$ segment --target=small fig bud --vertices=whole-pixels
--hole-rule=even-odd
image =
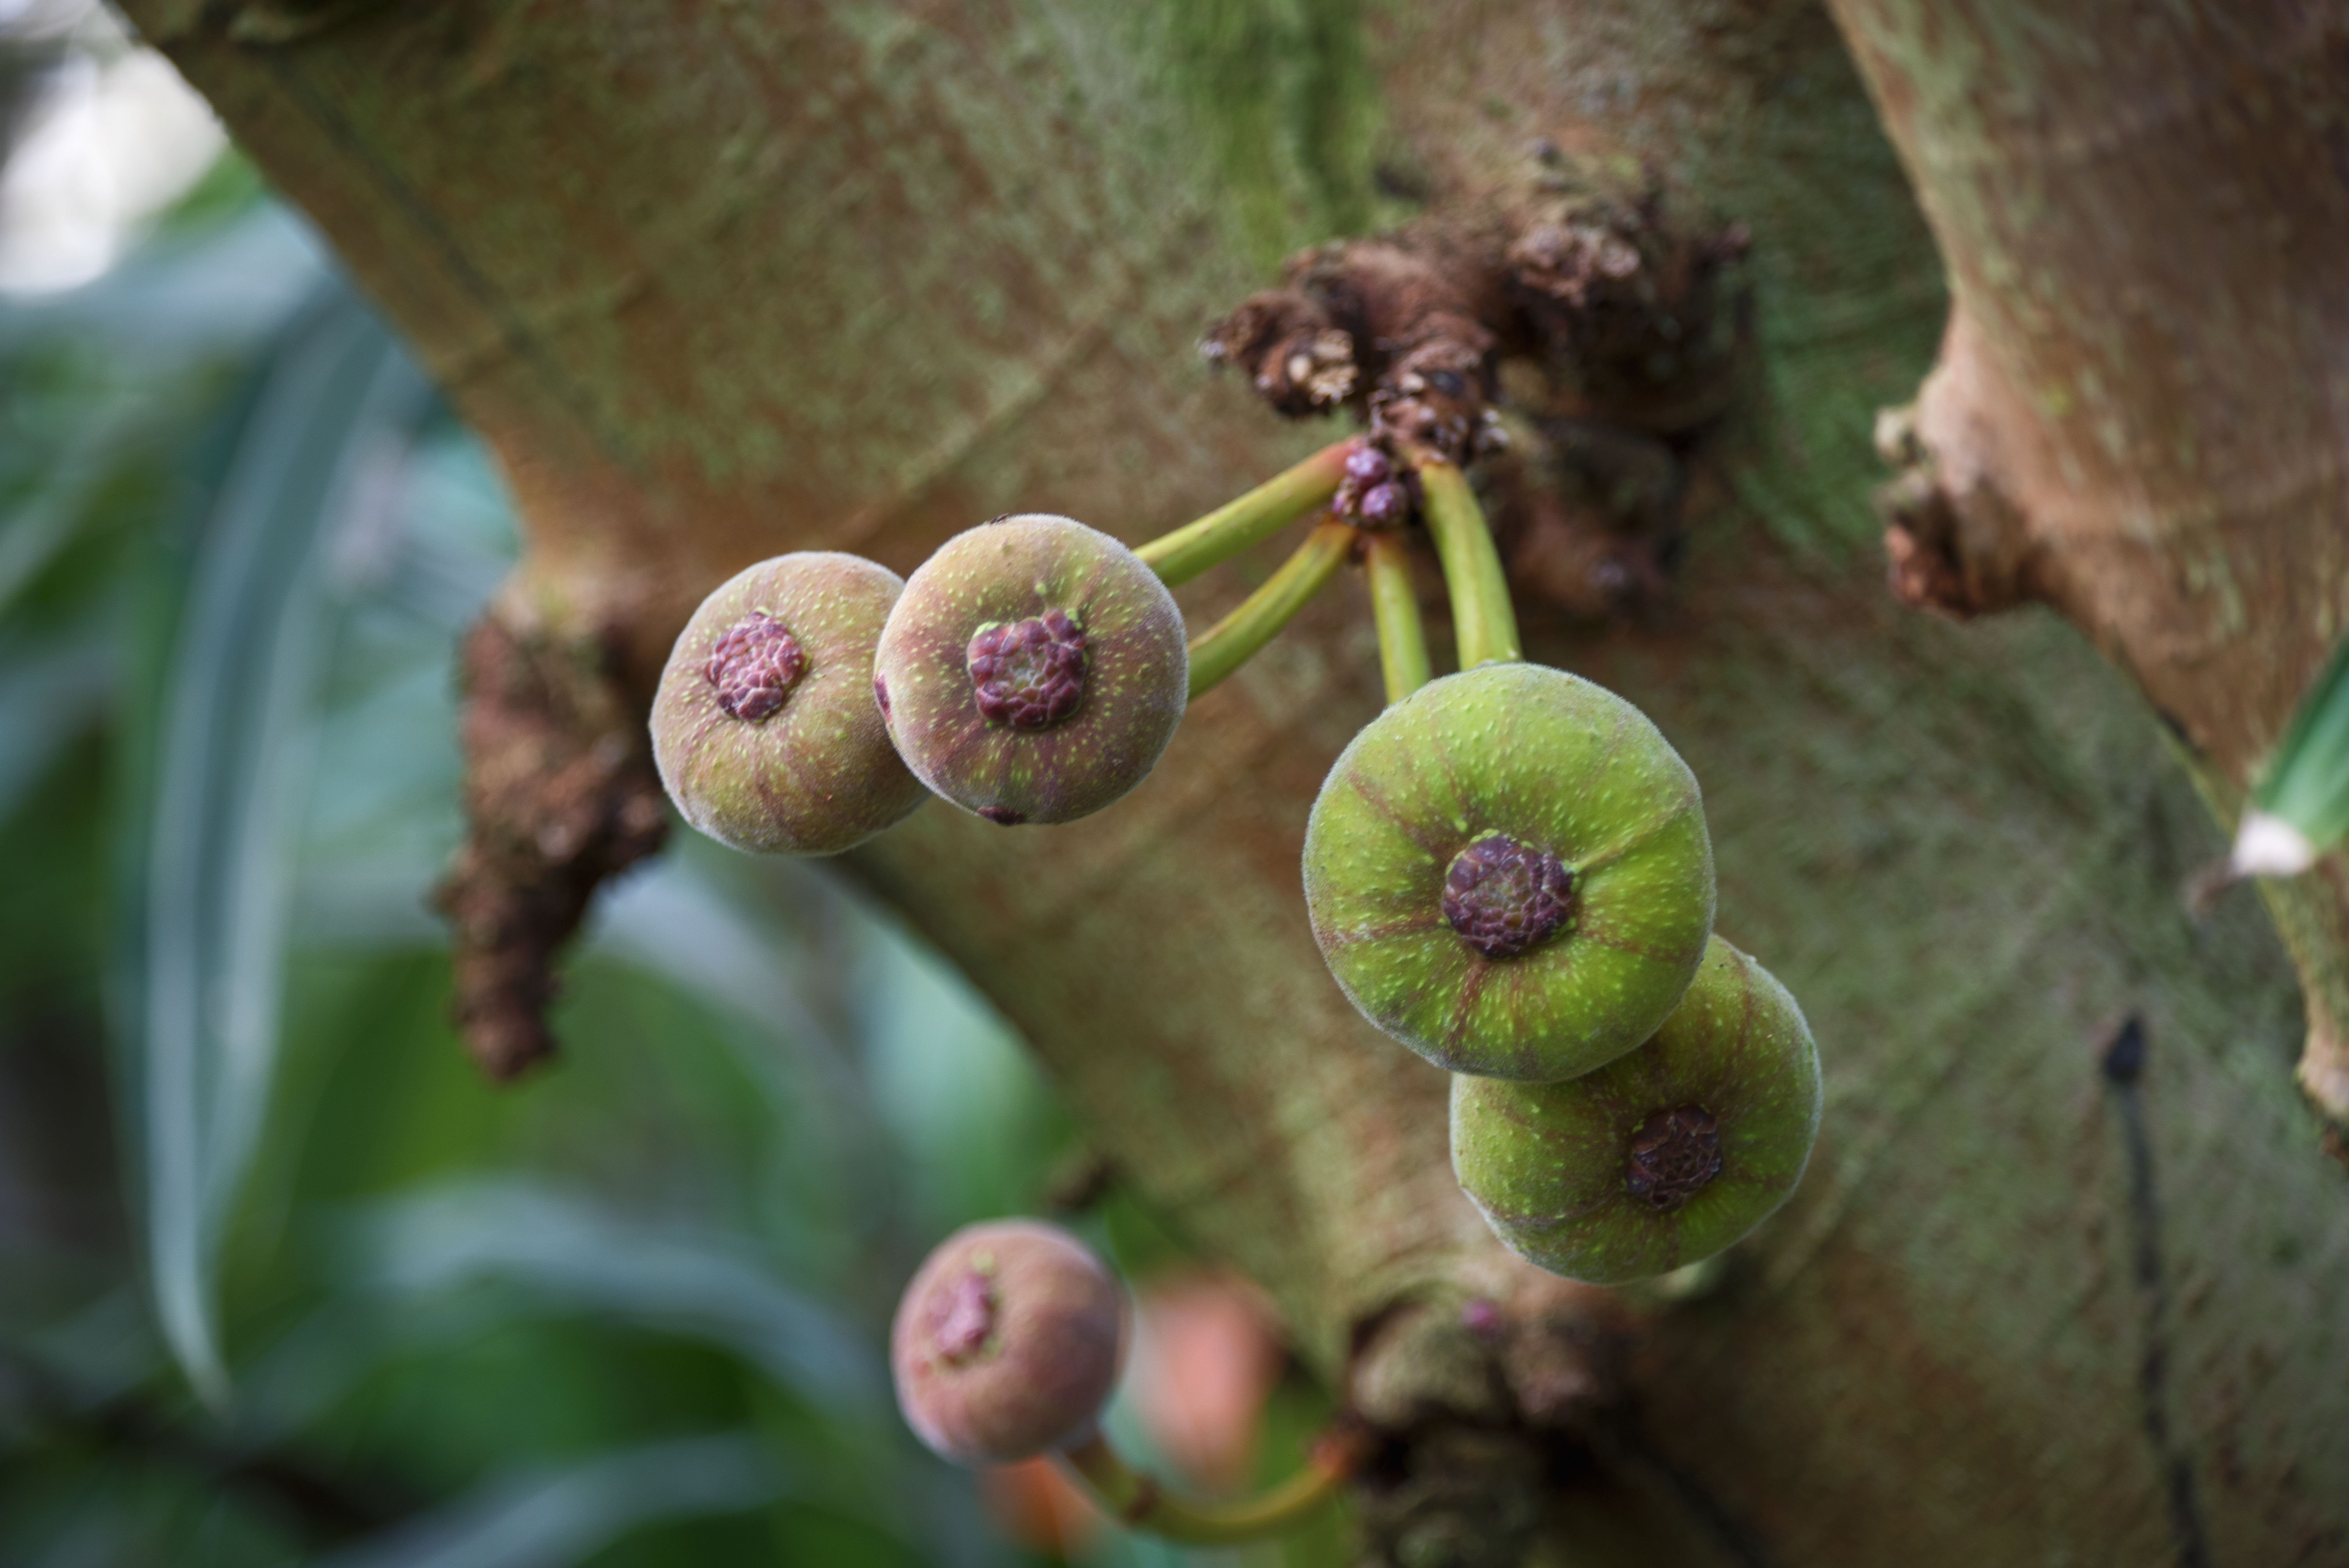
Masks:
[[[1126,1295],[1110,1271],[1075,1238],[1055,1227],[1024,1220],[968,1225],[933,1251],[905,1291],[893,1323],[890,1354],[899,1405],[910,1427],[932,1450],[958,1464],[1004,1463],[1030,1458],[1085,1436],[1112,1392],[1122,1363],[1127,1327]]]
[[[678,638],[661,676],[650,725],[659,776],[680,813],[697,829],[739,850],[822,855],[845,850],[895,823],[926,796],[893,748],[871,696],[873,649],[904,584],[894,573],[869,561],[837,552],[799,552],[761,562],[730,579],[705,600]]]
[[[1391,477],[1392,470],[1390,459],[1375,447],[1361,444],[1348,453],[1343,466],[1345,478],[1363,487],[1372,486],[1385,481]]]
[[[1462,1077],[1453,1082],[1451,1132],[1455,1175],[1501,1239],[1531,1263],[1568,1278],[1605,1285],[1666,1273],[1718,1253],[1751,1231],[1791,1193],[1804,1171],[1819,1124],[1823,1095],[1816,1045],[1795,1000],[1757,963],[1716,935],[1682,1002],[1650,1041],[1605,1067],[1566,1083],[1528,1084]]]
[[[1671,1013],[1703,956],[1716,896],[1710,843],[1695,779],[1653,725],[1631,704],[1578,676],[1536,664],[1491,664],[1433,682],[1382,712],[1339,757],[1308,821],[1304,884],[1315,934],[1334,976],[1359,1009],[1387,1033],[1450,1071],[1549,1082],[1581,1075],[1639,1046]]]
[[[1393,460],[1376,446],[1363,439],[1353,446],[1345,458],[1342,479],[1332,501],[1333,510],[1341,517],[1372,530],[1398,528],[1408,522],[1414,506],[1406,474],[1398,474]]]
[[[1170,593],[1153,572],[1115,539],[1064,517],[1034,514],[998,520],[953,538],[915,573],[883,633],[876,656],[874,695],[905,761],[932,789],[984,818],[1003,824],[1062,822],[1095,811],[1127,792],[1153,769],[1183,717],[1188,691],[1188,660],[1182,618]]]
[[[1400,527],[1409,520],[1413,505],[1408,491],[1402,484],[1391,480],[1371,487],[1362,496],[1358,511],[1363,526],[1381,529]]]

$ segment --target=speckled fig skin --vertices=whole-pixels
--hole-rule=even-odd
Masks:
[[[928,795],[893,748],[872,697],[873,655],[882,627],[903,589],[902,579],[874,562],[839,552],[800,552],[770,559],[740,572],[709,595],[683,630],[665,667],[654,702],[651,728],[656,764],[669,797],[694,828],[739,850],[813,856],[844,851],[909,815]],[[753,722],[723,712],[705,668],[720,638],[757,612],[781,621],[800,645],[806,665],[778,708]]]
[[[1526,1260],[1555,1274],[1588,1284],[1613,1284],[1658,1274],[1714,1254],[1743,1237],[1783,1202],[1801,1180],[1818,1130],[1823,1105],[1816,1045],[1795,999],[1762,965],[1716,935],[1687,995],[1652,1039],[1607,1067],[1567,1083],[1526,1084],[1460,1077],[1452,1083],[1451,1137],[1455,1176],[1500,1238]],[[1632,1142],[1660,1114],[1697,1107],[1714,1123],[1719,1170],[1674,1208],[1635,1191]]]
[[[1118,541],[1072,520],[1046,513],[999,519],[954,537],[913,574],[880,640],[874,695],[881,701],[893,739],[910,768],[937,794],[999,823],[1057,823],[1085,816],[1125,795],[1154,768],[1184,716],[1189,678],[1185,629],[1179,609],[1157,576]],[[968,662],[972,638],[985,626],[1045,616],[1058,609],[1074,620],[1084,640],[1083,694],[1067,717],[1043,729],[1025,730],[989,721],[979,708]]]
[[[939,1455],[962,1465],[1012,1462],[1056,1449],[1088,1435],[1114,1388],[1123,1362],[1129,1322],[1126,1295],[1114,1276],[1081,1243],[1055,1226],[1019,1220],[977,1223],[957,1232],[931,1253],[902,1296],[891,1330],[892,1368],[901,1411],[916,1436]]]
[[[1313,929],[1332,973],[1359,1010],[1390,1035],[1447,1070],[1525,1081],[1560,1081],[1599,1068],[1647,1039],[1676,1005],[1702,958],[1716,902],[1712,852],[1695,777],[1636,707],[1578,676],[1536,664],[1487,665],[1435,681],[1385,710],[1339,756],[1311,810],[1304,855],[1304,885]],[[1443,904],[1451,864],[1469,844],[1496,831],[1556,857],[1572,875],[1572,914],[1551,936],[1511,956],[1487,958],[1471,946],[1447,918]]]

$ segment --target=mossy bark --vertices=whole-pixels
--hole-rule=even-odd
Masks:
[[[1523,1303],[1542,1287],[1495,1245],[1451,1179],[1442,1077],[1358,1020],[1320,964],[1298,885],[1305,813],[1330,760],[1380,703],[1377,650],[1360,589],[1328,595],[1248,668],[1195,705],[1161,769],[1116,809],[1061,830],[1007,831],[934,806],[856,854],[852,866],[969,971],[1019,1026],[1139,1191],[1195,1238],[1266,1283],[1312,1363],[1336,1376],[1356,1330],[1418,1300],[1434,1328],[1364,1397],[1387,1408],[1447,1407],[1494,1429],[1430,1442],[1542,1493],[1556,1562],[2335,1562],[2348,1552],[2349,1315],[2343,1187],[2287,1078],[2298,1035],[2291,969],[2248,897],[2195,923],[2176,888],[2219,844],[2143,702],[2078,635],[2040,611],[1960,630],[1886,598],[1871,545],[1869,419],[1925,371],[1947,305],[1931,239],[1827,16],[1793,0],[1514,0],[1472,5],[1289,4],[534,7],[499,0],[324,11],[281,46],[232,36],[255,7],[136,0],[129,7],[330,237],[506,465],[532,546],[510,599],[556,623],[619,625],[644,689],[698,596],[747,562],[788,547],[857,550],[906,573],[948,534],[1001,511],[1061,511],[1136,542],[1209,509],[1329,437],[1280,424],[1196,361],[1195,336],[1298,244],[1475,200],[1518,167],[1532,139],[1658,173],[1687,209],[1749,226],[1755,353],[1691,494],[1699,524],[1667,619],[1598,634],[1524,605],[1529,653],[1599,679],[1644,706],[1702,780],[1719,855],[1721,931],[1786,981],[1815,1024],[1828,1086],[1825,1138],[1799,1195],[1694,1298],[1639,1299],[1626,1407],[1566,1481],[1501,1452],[1546,1399],[1539,1355],[1510,1351],[1506,1408],[1446,1370],[1444,1324],[1469,1295]],[[2099,1043],[2131,1015],[2152,1043],[2141,1081],[2100,1075]],[[1204,625],[1270,563],[1216,571],[1181,594]]]
[[[2230,819],[2349,620],[2349,428],[2344,425],[2349,298],[2339,273],[2349,224],[2349,15],[2279,0],[2175,5],[2153,13],[2125,0],[2046,6],[2010,0],[1832,0],[1909,169],[1951,271],[1954,305],[1941,356],[1913,415],[1916,456],[1936,509],[1911,531],[1944,564],[1964,613],[2033,599],[2059,607],[2145,687],[2223,815]],[[2265,886],[2306,990],[2308,1040],[2299,1076],[2320,1109],[2349,1127],[2349,871],[2336,853],[2311,874]]]

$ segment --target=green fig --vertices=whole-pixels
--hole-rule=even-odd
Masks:
[[[891,1330],[891,1365],[901,1411],[917,1436],[939,1456],[962,1464],[1004,1463],[1027,1459],[1088,1436],[1116,1384],[1129,1322],[1124,1292],[1110,1271],[1076,1238],[1055,1227],[1025,1220],[974,1224],[953,1234],[929,1255],[903,1295]]]
[[[1333,975],[1357,1008],[1387,1033],[1447,1070],[1524,1081],[1557,1081],[1590,1071],[1640,1044],[1669,1015],[1702,960],[1716,899],[1711,848],[1694,776],[1636,707],[1591,683],[1551,667],[1516,662],[1487,665],[1433,682],[1383,711],[1335,762],[1309,814],[1303,878],[1313,930]]]
[[[1799,1182],[1815,1141],[1823,1107],[1816,1046],[1796,1002],[1761,965],[1715,935],[1693,984],[1651,1040],[1607,1066],[1568,1082],[1532,1085],[1460,1076],[1452,1084],[1451,1136],[1455,1176],[1499,1237],[1522,1257],[1555,1274],[1590,1284],[1612,1284],[1664,1273],[1714,1254],[1741,1238],[1780,1205]]]
[[[896,822],[920,804],[927,793],[900,759],[871,700],[874,648],[904,583],[879,564],[841,552],[798,552],[759,562],[724,583],[703,602],[678,639],[660,679],[651,718],[654,756],[662,781],[680,814],[698,830],[735,848],[750,851],[812,855],[843,851]]]
[[[1098,810],[1132,789],[1155,765],[1185,711],[1189,674],[1184,624],[1171,594],[1152,570],[1118,541],[1066,517],[1033,514],[999,519],[953,538],[913,574],[880,639],[873,691],[900,753],[913,771],[936,793],[998,824],[1063,822]]]

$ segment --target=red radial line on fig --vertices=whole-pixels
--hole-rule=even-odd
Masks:
[[[1674,961],[1670,956],[1660,954],[1649,944],[1628,941],[1607,934],[1609,929],[1601,924],[1578,929],[1573,934],[1580,940],[1594,945],[1626,954],[1656,963],[1667,963]]]
[[[1395,805],[1381,788],[1371,783],[1357,769],[1343,781],[1367,806],[1393,827],[1436,864],[1447,863],[1452,852],[1442,847],[1454,842],[1454,833],[1443,824],[1427,824],[1414,819]]]
[[[1464,977],[1454,1001],[1444,1039],[1446,1051],[1456,1051],[1473,1023],[1475,1006],[1493,970],[1490,965],[1479,964],[1472,966]]]
[[[1400,936],[1425,934],[1444,928],[1446,923],[1438,915],[1425,915],[1331,932],[1330,939],[1340,944],[1347,944],[1386,940]]]

